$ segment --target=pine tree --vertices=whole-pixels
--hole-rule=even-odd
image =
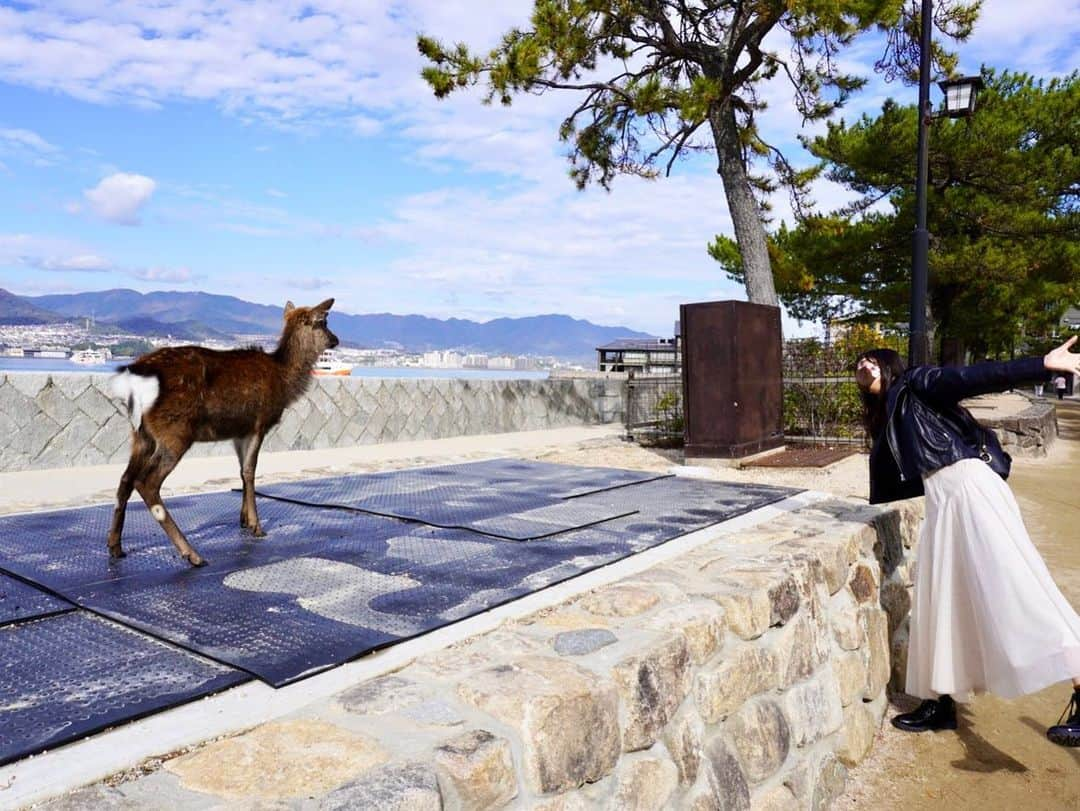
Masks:
[[[932,325],[940,341],[964,343],[976,355],[1009,353],[1026,339],[1049,333],[1067,307],[1080,297],[1080,74],[1042,81],[1025,74],[986,70],[976,113],[969,119],[935,119],[929,139],[928,225],[931,232],[929,295]],[[797,318],[819,320],[859,313],[866,321],[907,323],[910,298],[911,241],[915,218],[916,110],[888,101],[878,116],[830,125],[826,134],[807,144],[826,176],[860,195],[849,208],[807,218],[794,227],[781,226],[771,237],[769,248],[781,298]],[[719,237],[709,250],[734,279],[743,275],[730,241]]]
[[[842,3],[813,0],[535,0],[530,28],[509,30],[491,53],[478,57],[463,42],[449,48],[426,34],[417,38],[420,51],[431,63],[422,72],[438,98],[482,81],[487,85],[487,100],[509,105],[515,94],[561,90],[577,93],[577,104],[560,126],[560,137],[571,144],[571,176],[581,189],[594,180],[606,188],[620,172],[650,177],[669,172],[679,156],[714,148],[736,236],[742,277],[751,302],[777,304],[759,195],[774,191],[779,181],[790,189],[798,206],[805,196],[808,174],[795,170],[779,150],[762,138],[756,119],[766,106],[759,92],[763,82],[781,73],[791,81],[799,114],[807,121],[826,118],[866,81],[839,69],[838,56],[860,33],[874,29],[888,31],[888,43],[880,65],[888,73],[912,74],[919,3],[908,0],[852,0]],[[934,23],[949,36],[961,40],[970,33],[980,3],[949,0],[938,3]],[[767,34],[783,31],[790,50],[783,54],[765,47]],[[935,48],[935,58],[947,73],[956,64],[951,55]],[[755,173],[755,162],[764,162],[772,173]]]

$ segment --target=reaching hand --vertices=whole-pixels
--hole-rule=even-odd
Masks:
[[[1052,350],[1044,356],[1044,365],[1047,370],[1075,374],[1080,374],[1080,353],[1072,353],[1068,351],[1078,340],[1078,336],[1073,336],[1060,346]]]

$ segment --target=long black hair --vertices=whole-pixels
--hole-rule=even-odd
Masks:
[[[863,408],[862,419],[869,443],[879,436],[884,429],[887,416],[887,393],[890,387],[901,378],[906,368],[904,360],[896,351],[886,348],[877,348],[862,352],[856,360],[856,366],[862,359],[869,359],[876,362],[880,370],[880,393],[874,394],[860,388],[859,392]]]

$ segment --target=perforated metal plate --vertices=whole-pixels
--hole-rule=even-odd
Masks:
[[[154,640],[108,621],[78,611],[0,628],[0,764],[11,762],[124,722],[216,692],[251,678],[246,675]]]
[[[381,646],[416,635],[798,492],[790,489],[662,478],[583,495],[558,505],[617,514],[634,508],[634,514],[524,543],[511,543],[471,531],[439,528],[355,512],[261,499],[258,507],[269,538],[253,541],[238,528],[239,495],[207,495],[169,500],[170,510],[212,565],[192,570],[178,560],[160,529],[139,503],[131,506],[125,540],[129,558],[109,564],[104,541],[111,506],[0,519],[0,565],[43,584],[86,608],[281,685]],[[514,484],[485,493],[485,509],[518,506]],[[527,522],[544,528],[549,503],[532,512],[493,514],[491,520]],[[348,486],[384,496],[395,484],[382,477],[375,483]],[[446,486],[442,472],[432,475],[445,483],[411,489],[413,493],[434,492]]]
[[[500,458],[424,469],[431,477],[448,477],[478,479],[491,484],[514,484],[516,488],[529,490],[545,497],[565,499],[668,477],[670,475],[614,468],[572,466],[509,458]]]
[[[259,488],[259,496],[314,506],[343,508],[423,523],[440,528],[465,529],[508,540],[532,540],[596,524],[633,513],[635,508],[626,506],[613,510],[601,503],[590,504],[547,496],[534,486],[525,487],[515,480],[496,482],[479,476],[471,477],[454,470],[445,480],[427,471],[411,471],[286,483]]]
[[[627,509],[632,504],[637,510],[635,515],[604,524],[602,528],[634,539],[635,543],[647,543],[651,545],[712,526],[797,494],[802,490],[758,484],[736,484],[685,478],[673,478],[642,483],[631,487],[599,492],[583,496],[578,501],[601,505],[613,510]]]
[[[36,617],[41,617],[71,610],[75,607],[70,603],[46,593],[35,587],[0,573],[0,626]]]
[[[132,578],[144,583],[197,577],[208,569],[192,569],[182,562],[161,528],[138,499],[133,499],[128,508],[122,543],[128,555],[120,560],[108,559],[106,537],[114,510],[108,505],[2,517],[0,521],[0,568],[63,595],[92,584]],[[334,540],[364,532],[365,517],[329,510],[299,515],[292,505],[261,499],[258,512],[268,536],[259,540],[239,527],[240,494],[215,493],[166,499],[168,509],[193,546],[210,562],[213,571],[229,570],[311,552]],[[386,523],[368,518],[381,526]]]

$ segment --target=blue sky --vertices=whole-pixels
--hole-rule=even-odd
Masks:
[[[416,32],[487,48],[508,27],[526,22],[532,2],[468,0],[336,0],[311,2],[0,0],[0,286],[22,295],[128,287],[140,290],[206,290],[268,304],[311,303],[333,295],[342,311],[407,313],[486,320],[554,312],[669,335],[681,302],[746,297],[704,252],[714,234],[732,232],[712,155],[678,164],[672,177],[652,182],[621,176],[611,192],[574,190],[556,131],[571,97],[557,93],[520,99],[510,109],[482,105],[476,92],[437,101],[419,77]],[[981,63],[1048,76],[1074,69],[1080,49],[1080,2],[987,0],[975,36],[960,48],[962,72],[975,72]],[[877,109],[887,96],[913,101],[915,89],[883,82],[871,72],[881,44],[867,38],[842,58],[872,82],[843,112],[846,118]],[[766,137],[797,154],[801,122],[780,82],[764,90],[771,107],[760,118]],[[842,201],[843,192],[823,182],[815,195],[824,208]],[[787,334],[808,334],[814,328],[786,322]],[[786,200],[776,199],[777,218],[787,215]]]

